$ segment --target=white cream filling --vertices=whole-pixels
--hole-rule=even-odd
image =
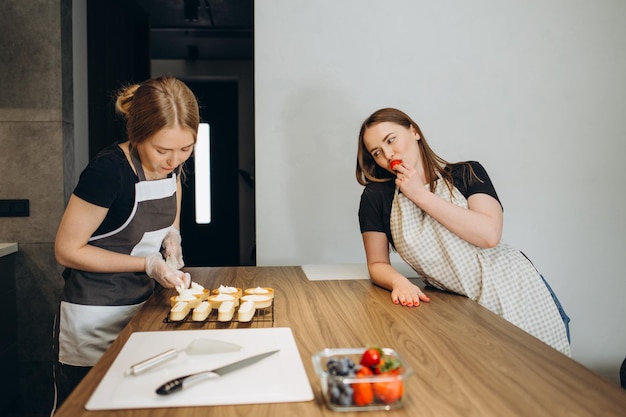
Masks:
[[[220,286],[218,289],[218,293],[233,293],[238,291],[237,288],[233,287],[229,287],[221,285]]]
[[[247,301],[260,302],[269,301],[271,298],[267,296],[261,295],[248,295],[243,297],[242,296],[242,300]]]
[[[220,293],[212,298],[213,300],[220,301],[230,301],[234,300],[234,297],[231,295]]]

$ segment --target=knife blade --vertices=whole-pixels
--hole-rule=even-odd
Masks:
[[[187,375],[176,378],[169,381],[157,388],[156,393],[160,395],[168,395],[182,390],[205,380],[218,378],[226,374],[243,368],[251,365],[279,351],[279,349],[261,353],[239,360],[218,368]]]

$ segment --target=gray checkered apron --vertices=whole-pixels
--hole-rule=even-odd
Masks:
[[[518,250],[502,242],[493,248],[481,248],[467,242],[455,235],[413,203],[396,189],[391,212],[391,232],[397,252],[427,283],[440,289],[466,296],[568,356],[571,354],[565,326],[555,303],[542,278],[530,261]],[[453,186],[452,193],[441,178],[435,184],[435,194],[463,208],[468,208],[467,199]]]

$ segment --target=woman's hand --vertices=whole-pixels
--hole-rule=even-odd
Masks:
[[[181,236],[179,231],[176,227],[172,226],[163,240],[162,245],[164,252],[164,256],[168,265],[174,269],[179,269],[184,267],[184,263],[182,255]]]
[[[409,307],[418,306],[420,301],[429,302],[430,298],[425,294],[421,290],[418,286],[414,284],[396,270],[391,264],[389,256],[389,243],[385,234],[381,232],[363,232],[362,236],[367,259],[368,271],[372,280],[378,285],[391,291],[391,298],[394,303]]]
[[[160,253],[157,252],[147,257],[145,261],[145,273],[151,278],[155,280],[165,288],[180,288],[184,289],[189,287],[190,283],[190,275],[174,269],[168,266]]]
[[[401,277],[404,279],[398,279],[393,282],[393,287],[391,293],[391,297],[394,304],[400,304],[408,307],[419,306],[420,301],[429,302],[430,298],[424,293],[421,290],[418,286],[414,284],[404,277]]]
[[[418,199],[420,193],[426,193],[430,192],[425,188],[425,179],[423,175],[423,171],[419,171],[411,167],[406,167],[403,163],[395,168],[396,177],[395,184],[406,197],[414,201]]]
[[[468,205],[467,209],[460,207],[449,201],[443,199],[425,187],[425,181],[422,173],[415,169],[402,164],[396,167],[397,176],[395,182],[404,196],[449,230],[460,238],[472,244],[482,248],[491,248],[496,246],[500,241],[502,233],[503,219],[502,207],[498,201],[490,195],[482,193],[474,194],[467,199]]]

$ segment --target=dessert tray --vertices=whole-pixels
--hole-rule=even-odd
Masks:
[[[178,294],[170,297],[170,309],[162,322],[167,323],[194,323],[204,328],[208,324],[212,324],[211,328],[226,328],[241,327],[245,328],[262,327],[273,327],[274,319],[274,289],[269,287],[260,287],[243,289],[221,285],[211,291],[196,283],[192,282],[189,289],[178,289]]]
[[[163,323],[177,324],[184,323],[196,324],[200,327],[205,328],[239,327],[248,328],[270,328],[274,326],[274,309],[275,299],[270,306],[265,308],[256,309],[251,320],[243,322],[237,319],[238,307],[236,307],[232,319],[227,321],[220,321],[218,318],[218,309],[212,309],[207,318],[203,320],[193,320],[191,311],[183,320],[171,320],[169,311],[163,320]]]

